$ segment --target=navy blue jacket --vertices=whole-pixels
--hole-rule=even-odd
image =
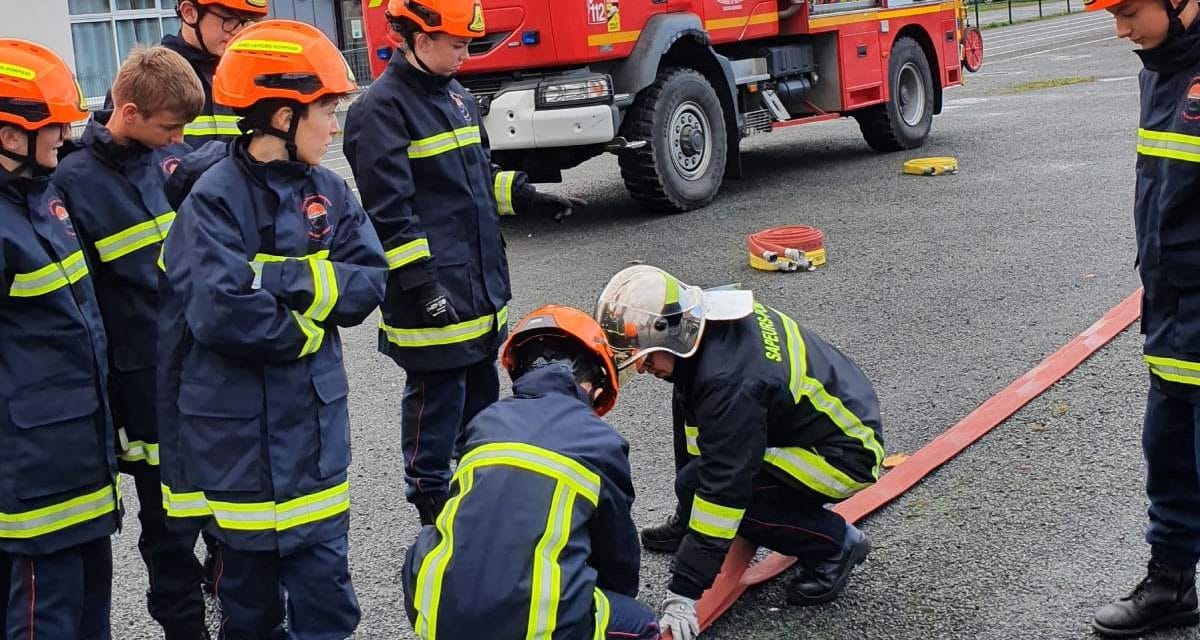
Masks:
[[[0,169],[0,553],[47,554],[112,534],[119,524],[120,510],[113,428],[109,416],[106,385],[105,334],[88,266],[66,206],[47,176],[25,179]]]
[[[879,405],[873,386],[859,368],[840,351],[780,312],[756,302],[753,314],[737,321],[708,323],[698,353],[689,359],[678,359],[673,377],[677,458],[698,458],[699,484],[692,503],[689,531],[675,558],[671,591],[696,599],[713,583],[751,498],[753,478],[762,470],[785,482],[825,496],[831,502],[839,501],[876,482],[884,455]]]
[[[152,150],[135,143],[124,146],[115,143],[105,125],[111,113],[95,113],[82,136],[82,149],[65,157],[53,177],[71,213],[84,250],[94,268],[93,277],[109,344],[110,393],[114,418],[119,435],[119,455],[123,465],[149,464],[157,467],[159,460],[155,373],[157,358],[157,328],[159,271],[156,264],[162,243],[176,215],[164,196],[164,183],[190,149],[183,144]]]
[[[459,368],[493,357],[506,334],[507,304],[511,297],[508,266],[498,217],[523,208],[534,190],[521,173],[501,171],[492,164],[474,97],[458,82],[449,78],[432,76],[410,66],[401,55],[396,55],[380,78],[350,107],[343,147],[366,207],[387,253],[391,269],[380,334],[380,350],[407,369],[423,371]],[[413,290],[433,280],[443,285],[461,323],[441,328],[425,328]]]
[[[417,613],[416,628],[418,637],[497,639],[533,637],[572,640],[592,639],[597,619],[604,621],[608,603],[600,588],[635,598],[639,584],[640,546],[630,512],[634,497],[626,440],[593,413],[589,402],[565,367],[553,365],[525,374],[514,383],[514,396],[497,402],[477,415],[467,427],[465,452],[454,477],[451,497],[435,525],[424,527],[416,540],[404,579],[406,591]]]
[[[1146,68],[1141,72],[1141,113],[1138,138],[1137,180],[1135,216],[1138,244],[1138,266],[1144,289],[1142,331],[1146,335],[1145,354],[1155,383],[1168,394],[1200,397],[1200,216],[1200,89],[1200,20],[1195,21],[1184,35],[1174,37],[1156,49],[1139,52]]]
[[[360,324],[382,300],[386,267],[382,249],[366,216],[343,180],[327,169],[288,162],[258,163],[249,157],[241,140],[231,143],[230,154],[202,174],[183,203],[161,257],[168,285],[162,301],[160,393],[176,399],[174,416],[165,402],[160,427],[165,499],[170,517],[213,516],[210,526],[216,536],[236,549],[287,553],[345,534],[348,528],[350,440],[346,379],[338,327]]]
[[[230,108],[217,104],[213,100],[212,82],[219,59],[205,51],[192,47],[180,35],[168,34],[162,38],[161,45],[180,54],[189,62],[199,78],[204,91],[205,103],[201,113],[185,127],[185,142],[194,149],[210,141],[227,142],[234,140],[241,133],[237,125],[239,119]]]

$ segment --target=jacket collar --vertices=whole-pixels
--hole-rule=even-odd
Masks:
[[[136,142],[131,141],[128,145],[123,145],[116,142],[106,125],[112,114],[111,110],[97,112],[87,124],[81,140],[83,145],[90,150],[95,157],[109,165],[120,168],[128,161],[141,158],[150,153],[150,149]]]
[[[219,57],[213,55],[208,52],[192,46],[177,34],[168,34],[162,38],[161,43],[164,47],[168,48],[183,56],[194,68],[214,71],[219,61]]]
[[[547,366],[527,372],[514,382],[513,387],[514,395],[527,397],[554,394],[571,396],[590,407],[591,403],[585,392],[576,382],[573,374],[562,364],[552,364]]]
[[[39,172],[32,177],[20,176],[14,173],[0,169],[0,196],[23,209],[27,208],[27,198],[45,190],[49,184],[51,177],[51,172]]]
[[[432,75],[410,64],[401,50],[397,49],[389,63],[389,70],[418,87],[430,93],[444,91],[454,78],[450,76],[440,76]]]
[[[1139,50],[1135,52],[1139,55],[1146,69],[1163,74],[1170,74],[1195,68],[1200,61],[1200,16],[1197,16],[1183,35],[1169,38],[1167,42],[1160,46],[1149,50]]]
[[[235,161],[250,178],[263,187],[268,188],[281,183],[285,184],[291,184],[307,179],[312,168],[302,162],[280,161],[260,162],[248,154],[247,146],[250,136],[244,136],[231,143],[232,155]]]

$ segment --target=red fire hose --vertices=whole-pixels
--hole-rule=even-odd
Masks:
[[[751,267],[767,271],[809,271],[826,264],[826,255],[823,232],[810,226],[797,225],[772,228],[748,236],[747,241]]]

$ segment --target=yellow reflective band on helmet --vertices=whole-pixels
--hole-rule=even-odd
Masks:
[[[185,517],[212,516],[222,529],[240,531],[285,531],[331,518],[346,512],[350,506],[349,482],[347,481],[324,490],[279,503],[273,502],[242,503],[209,499],[203,492],[173,493],[166,485],[162,485],[164,508],[170,517]]]
[[[693,499],[691,517],[689,523],[689,528],[697,532],[711,537],[723,539],[734,539],[746,510],[723,506],[709,501],[696,494]]]
[[[1137,153],[1144,155],[1196,163],[1200,163],[1200,137],[1186,134],[1139,129],[1138,136]]]
[[[302,358],[317,353],[321,348],[325,334],[324,329],[313,320],[292,310],[292,314],[299,328],[306,338],[306,342],[297,358]]]
[[[312,273],[314,294],[314,299],[311,305],[301,314],[316,321],[325,321],[332,312],[336,304],[340,294],[335,270],[332,262],[324,259],[313,259],[308,261]]]
[[[125,447],[119,456],[119,459],[126,462],[145,462],[151,466],[160,466],[159,445],[154,443],[148,443],[141,441],[131,441]]]
[[[82,251],[76,251],[61,262],[54,262],[33,272],[15,274],[9,293],[13,297],[35,297],[48,294],[71,284],[75,284],[88,274],[88,268]]]
[[[586,498],[593,506],[597,506],[601,487],[600,478],[597,474],[573,459],[553,451],[522,443],[503,442],[483,445],[475,448],[460,460],[460,468],[501,465],[515,467],[538,473],[565,484],[576,493]]]
[[[16,78],[22,80],[29,81],[36,80],[37,74],[33,69],[8,63],[0,62],[0,75]]]
[[[455,476],[460,492],[448,500],[436,521],[435,525],[441,539],[431,552],[425,557],[418,572],[415,588],[414,604],[417,614],[415,629],[418,636],[424,640],[436,640],[438,613],[446,568],[452,556],[454,543],[453,530],[454,521],[461,503],[471,490],[474,480],[473,469],[460,467]]]
[[[609,601],[607,597],[601,589],[595,587],[594,592],[594,600],[595,620],[593,636],[593,640],[606,640],[608,637],[607,631],[611,615],[611,610]]]
[[[496,174],[494,182],[494,192],[498,213],[503,216],[516,214],[513,205],[513,186],[516,176],[516,172],[512,171],[501,171]]]
[[[143,248],[151,246],[164,241],[176,216],[175,211],[170,211],[151,220],[140,223],[96,242],[95,246],[100,260],[105,263],[111,262]]]
[[[811,450],[800,447],[786,447],[782,448],[768,448],[764,456],[765,462],[781,470],[804,485],[824,495],[837,499],[843,499],[855,494],[871,484],[857,481],[833,466],[821,456]]]
[[[438,328],[395,328],[381,322],[379,326],[389,343],[402,348],[415,348],[452,345],[470,341],[484,336],[507,325],[508,309],[506,305],[498,313]]]
[[[840,399],[828,393],[821,382],[807,375],[806,348],[799,328],[795,321],[779,311],[771,309],[780,318],[785,330],[790,370],[789,384],[794,400],[798,404],[805,398],[820,412],[827,416],[848,437],[860,442],[864,448],[873,453],[875,460],[872,470],[872,478],[878,478],[884,455],[884,451],[873,430],[866,426],[861,419],[848,409]]]
[[[701,455],[698,443],[699,428],[697,426],[685,425],[684,427],[686,447],[687,453],[693,456],[697,456]]]
[[[449,151],[483,143],[479,126],[467,126],[422,139],[412,140],[406,154],[411,159],[416,159],[433,157]]]
[[[110,485],[84,495],[52,505],[21,513],[8,513],[0,512],[0,539],[22,540],[35,538],[57,532],[113,512],[117,509],[121,498],[119,484]]]
[[[203,115],[198,117],[190,123],[185,125],[184,132],[185,136],[239,136],[241,132],[237,125],[240,119],[237,115]]]
[[[236,42],[230,49],[234,51],[253,51],[273,53],[296,54],[301,54],[304,50],[303,46],[298,43],[274,40],[266,40],[247,39]]]
[[[1200,363],[1164,357],[1146,355],[1144,358],[1152,374],[1164,380],[1181,384],[1200,386]]]
[[[679,287],[679,283],[671,276],[662,271],[665,284],[664,303],[664,309],[672,305],[678,305],[680,300]]]
[[[387,251],[385,255],[389,266],[389,270],[395,270],[422,259],[426,259],[431,257],[428,240],[424,238],[419,238]]]

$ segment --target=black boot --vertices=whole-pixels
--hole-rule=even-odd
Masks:
[[[1105,606],[1096,613],[1092,627],[1098,634],[1109,637],[1136,637],[1152,630],[1197,625],[1200,621],[1195,583],[1195,567],[1183,568],[1169,567],[1155,560],[1151,560],[1145,577],[1129,595]]]
[[[165,640],[211,640],[207,627],[201,626],[196,628],[183,628],[165,629]]]
[[[643,528],[641,532],[641,539],[643,547],[647,550],[656,552],[671,553],[675,552],[681,544],[683,539],[687,532],[687,524],[677,515],[672,514],[664,524],[658,526]]]
[[[826,603],[835,599],[844,588],[852,569],[863,561],[870,551],[870,543],[864,534],[852,525],[848,524],[842,547],[835,555],[809,566],[802,567],[800,575],[789,584],[787,598],[788,602],[795,605],[806,606]]]

